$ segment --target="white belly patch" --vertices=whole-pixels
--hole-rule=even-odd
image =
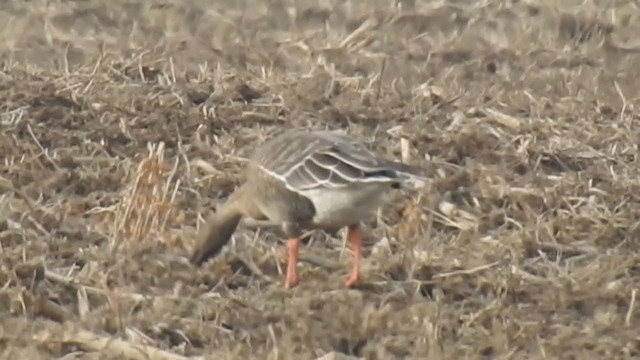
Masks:
[[[386,193],[390,186],[388,183],[374,183],[363,186],[361,184],[357,187],[338,189],[315,189],[302,191],[301,194],[309,198],[314,204],[316,210],[316,214],[313,221],[318,224],[324,224],[341,227],[356,223],[374,211],[382,204],[385,199]]]

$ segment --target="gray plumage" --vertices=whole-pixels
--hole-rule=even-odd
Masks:
[[[251,160],[271,175],[285,182],[288,188],[295,191],[302,191],[320,188],[336,189],[347,187],[356,183],[400,183],[408,178],[417,176],[416,171],[409,166],[381,158],[369,150],[361,143],[345,135],[331,131],[301,131],[297,130],[287,132],[275,137],[256,151]]]

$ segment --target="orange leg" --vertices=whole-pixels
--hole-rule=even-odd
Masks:
[[[347,231],[347,239],[353,252],[353,261],[351,273],[348,279],[345,284],[349,288],[356,286],[360,279],[360,274],[362,251],[362,233],[359,226],[350,226]]]
[[[287,240],[288,256],[288,261],[286,275],[285,284],[285,288],[289,289],[296,285],[299,281],[299,276],[297,270],[297,265],[299,257],[299,250],[301,239],[297,238]]]

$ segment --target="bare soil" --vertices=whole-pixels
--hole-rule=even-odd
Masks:
[[[166,352],[163,358],[197,357],[235,359],[313,359],[332,352],[367,359],[625,359],[640,357],[640,314],[635,293],[640,285],[640,163],[638,158],[640,89],[640,10],[634,1],[377,1],[251,0],[237,1],[13,1],[6,1],[0,10],[0,320],[0,353],[4,359],[145,358],[129,348],[141,344]],[[196,230],[242,179],[244,160],[266,137],[291,127],[343,129],[385,155],[425,167],[433,179],[424,188],[400,190],[367,222],[363,285],[350,291],[343,286],[352,258],[340,234],[316,233],[304,247],[300,285],[289,292],[283,288],[284,240],[271,230],[241,228],[225,250],[198,270],[187,263]],[[120,338],[124,356],[99,341]]]

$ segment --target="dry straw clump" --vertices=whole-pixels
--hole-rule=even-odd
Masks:
[[[148,145],[149,156],[140,161],[131,180],[126,184],[118,203],[115,207],[111,244],[112,248],[117,248],[121,243],[134,244],[142,244],[147,241],[153,239],[170,246],[176,245],[176,237],[169,231],[181,222],[180,212],[176,208],[174,203],[180,184],[180,180],[175,178],[178,167],[178,158],[171,169],[166,163],[164,158],[165,144],[161,143]]]

